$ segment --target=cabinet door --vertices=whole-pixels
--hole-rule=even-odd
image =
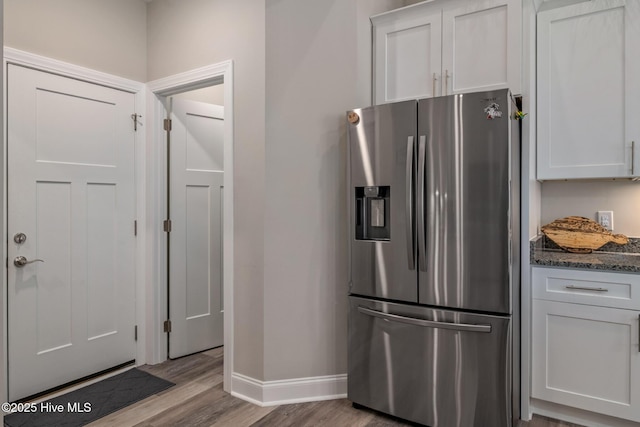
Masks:
[[[640,174],[640,166],[634,157],[633,141],[639,143],[640,127],[638,123],[640,85],[638,60],[640,49],[640,2],[633,0],[595,0],[566,7],[543,12],[538,15],[538,179],[627,177]]]
[[[533,300],[532,373],[532,397],[630,420],[640,421],[640,384],[638,380],[640,373],[640,359],[638,331],[638,311],[616,309],[541,300]]]
[[[420,8],[411,7],[394,13],[372,18],[374,43],[374,53],[373,57],[374,67],[374,103],[379,104],[403,100],[436,96],[440,94],[438,82],[440,78],[441,66],[441,8],[426,8],[422,5],[416,5]]]
[[[508,88],[515,94],[521,93],[521,2],[506,0],[483,0],[471,2],[467,5],[453,9],[445,9],[443,13],[443,46],[442,50],[443,74],[443,94],[461,93]]]

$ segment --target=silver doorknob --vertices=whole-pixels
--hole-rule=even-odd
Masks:
[[[14,260],[14,262],[13,262],[15,266],[20,268],[28,264],[36,262],[43,262],[45,261],[41,259],[27,260],[27,258],[23,256],[17,256]]]

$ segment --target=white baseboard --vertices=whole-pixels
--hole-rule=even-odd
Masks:
[[[269,406],[346,398],[347,394],[347,374],[338,375],[270,381],[261,381],[234,372],[232,376],[231,395],[261,406]]]

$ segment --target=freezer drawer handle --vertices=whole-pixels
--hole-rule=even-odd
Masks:
[[[582,290],[587,291],[604,292],[608,292],[609,290],[605,288],[599,287],[598,288],[592,287],[585,287],[572,285],[568,285],[564,288],[571,290]]]
[[[358,311],[363,314],[387,320],[418,326],[452,330],[473,332],[490,333],[492,329],[490,325],[461,324],[457,323],[442,322],[419,319],[386,313],[359,306]]]

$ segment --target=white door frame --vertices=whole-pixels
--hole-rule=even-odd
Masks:
[[[233,128],[233,62],[229,60],[157,80],[147,83],[147,115],[150,119],[147,126],[148,158],[147,181],[149,185],[147,194],[149,206],[147,224],[149,228],[148,255],[146,262],[150,289],[149,295],[154,297],[147,302],[147,320],[150,326],[148,340],[150,347],[149,359],[152,364],[166,360],[168,345],[167,334],[163,332],[163,324],[167,316],[166,310],[168,301],[166,265],[167,261],[166,235],[162,230],[162,223],[166,214],[166,146],[163,120],[166,116],[165,101],[167,97],[179,93],[224,83],[224,106],[225,110],[224,133],[224,143],[223,252],[224,334],[224,370],[223,387],[226,392],[231,392],[231,374],[233,370],[233,289],[234,269],[233,211]]]
[[[135,254],[136,260],[135,285],[136,305],[136,323],[138,327],[138,339],[136,347],[136,364],[146,364],[149,355],[146,343],[149,338],[146,321],[146,302],[149,296],[145,284],[147,280],[145,267],[146,255],[147,228],[145,219],[147,215],[146,203],[147,195],[145,180],[147,142],[145,126],[139,126],[135,136],[135,172],[136,214],[138,225]],[[80,80],[132,93],[135,95],[136,114],[146,110],[146,86],[142,83],[22,51],[4,46],[3,65],[5,71],[9,63]],[[0,400],[5,402],[8,391],[7,376],[8,370],[7,357],[8,327],[4,321],[1,331],[2,337],[2,379],[0,385]],[[0,308],[2,319],[7,319],[7,266],[3,263],[2,272],[2,293],[0,297]],[[7,170],[6,108],[7,104],[6,73],[2,83],[5,120],[3,138],[3,171]],[[7,213],[7,187],[4,181],[2,192],[3,212]],[[7,220],[6,215],[2,224],[4,235],[7,236]],[[7,245],[1,244],[3,256],[7,260]],[[144,123],[144,117],[140,120]]]

